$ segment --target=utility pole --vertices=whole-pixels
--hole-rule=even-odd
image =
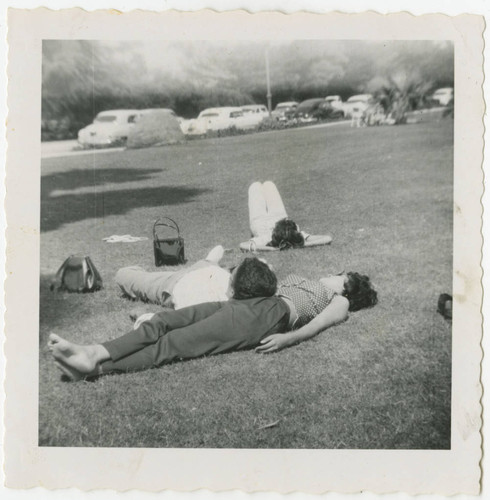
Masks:
[[[270,83],[269,61],[269,48],[267,47],[266,46],[265,53],[266,76],[267,86],[267,104],[269,115],[270,116],[271,115],[272,107],[271,99],[272,97]]]

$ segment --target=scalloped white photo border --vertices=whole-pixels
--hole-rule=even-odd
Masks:
[[[197,489],[320,493],[329,491],[352,492],[360,491],[455,494],[462,493],[474,494],[479,492],[481,447],[480,365],[481,355],[481,217],[483,130],[482,60],[484,20],[477,16],[448,17],[441,15],[417,17],[404,13],[386,17],[373,13],[357,15],[299,13],[287,16],[278,13],[212,12],[176,13],[133,12],[122,14],[104,11],[90,12],[74,9],[65,11],[11,11],[9,15],[9,49],[7,201],[6,359],[6,403],[5,469],[8,487],[26,488],[42,485],[46,488],[74,487],[89,491],[94,488],[191,491]],[[452,445],[451,451],[295,450],[182,450],[39,448],[37,444],[38,290],[39,242],[40,74],[42,38],[100,38],[102,31],[107,38],[108,25],[113,39],[161,38],[164,25],[166,38],[204,39],[221,38],[271,38],[284,36],[284,21],[287,25],[288,38],[329,38],[347,38],[452,39],[455,44],[455,174],[454,201],[456,206],[454,222],[454,294],[462,299],[454,303]],[[107,472],[100,478],[100,463]],[[190,463],[196,473],[188,475]],[[27,211],[25,199],[32,200]],[[15,300],[22,293],[22,302]]]

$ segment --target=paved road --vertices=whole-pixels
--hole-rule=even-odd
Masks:
[[[78,150],[78,142],[75,140],[68,140],[64,141],[57,141],[41,142],[41,157],[46,158],[68,156],[78,155],[95,154],[118,151],[123,151],[125,148],[110,148],[100,149]]]

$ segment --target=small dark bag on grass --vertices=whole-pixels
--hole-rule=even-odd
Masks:
[[[452,320],[452,305],[453,299],[451,295],[444,293],[439,296],[437,310],[445,319]]]
[[[66,259],[58,271],[54,281],[51,285],[51,290],[66,291],[70,292],[85,293],[96,291],[102,289],[102,279],[94,264],[88,256],[82,256],[72,255]]]
[[[164,217],[155,221],[153,228],[153,241],[155,264],[158,267],[164,265],[176,265],[185,263],[184,240],[180,235],[179,227],[175,221],[167,217]],[[176,232],[178,236],[164,238],[158,235],[158,230],[163,226],[167,227]],[[162,222],[163,219],[170,221],[170,223]]]

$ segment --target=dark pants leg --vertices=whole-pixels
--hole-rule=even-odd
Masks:
[[[177,325],[177,321],[165,319],[166,313],[160,313],[137,329],[132,337],[127,337],[123,344],[116,344],[118,340],[104,344],[111,355],[111,360],[101,364],[102,373],[136,371],[160,366],[174,361],[251,348],[256,346],[265,337],[273,333],[279,333],[287,330],[289,319],[289,309],[283,300],[276,297],[241,300],[232,300],[226,303],[218,303],[221,307],[215,305],[215,312],[199,320],[199,313],[195,317],[197,321],[176,329],[168,328]],[[193,315],[198,306],[175,311]],[[125,346],[129,340],[134,347]],[[124,356],[130,349],[134,349],[131,354]],[[138,350],[135,348],[146,345]]]
[[[155,343],[161,337],[173,330],[177,330],[198,322],[212,315],[221,308],[224,303],[216,302],[211,303],[205,303],[177,310],[163,311],[155,314],[150,321],[143,322],[136,330],[132,330],[124,335],[115,339],[101,344],[106,348],[110,355],[112,360],[117,360],[142,349],[147,346]]]

